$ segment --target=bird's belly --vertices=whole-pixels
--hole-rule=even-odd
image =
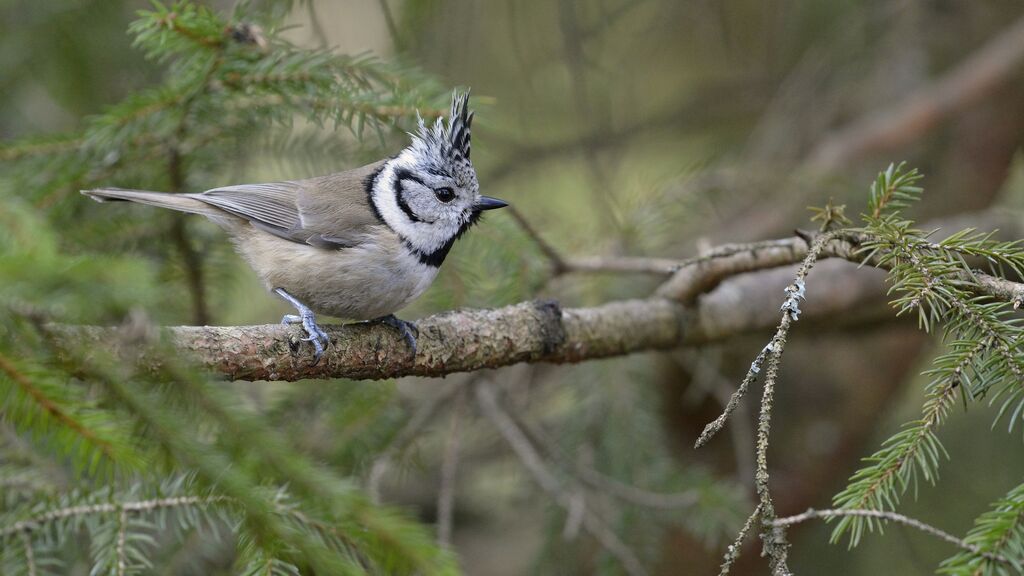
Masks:
[[[258,239],[248,246],[240,245],[240,249],[262,278],[268,289],[283,288],[308,306],[315,312],[348,319],[367,320],[391,314],[408,305],[428,288],[437,274],[438,268],[425,265],[399,245],[368,242],[355,247],[336,250],[327,250],[284,240],[268,235],[258,234]],[[266,256],[273,254],[272,260]]]

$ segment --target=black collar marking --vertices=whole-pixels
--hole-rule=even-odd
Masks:
[[[459,230],[440,247],[431,252],[424,252],[416,248],[406,239],[402,238],[404,244],[418,259],[422,264],[437,268],[442,264],[451,248],[458,239],[475,224],[481,219],[482,212],[478,210],[474,210],[467,221],[461,226]]]

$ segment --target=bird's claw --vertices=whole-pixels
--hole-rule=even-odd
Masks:
[[[287,300],[296,307],[299,314],[287,314],[283,316],[281,324],[301,324],[307,336],[299,341],[310,342],[314,345],[314,365],[318,364],[325,350],[325,348],[330,341],[329,336],[316,324],[314,313],[307,307],[282,289],[277,289],[276,292]]]
[[[314,366],[318,363],[322,356],[329,341],[328,335],[316,324],[314,316],[312,312],[305,312],[300,315],[285,315],[282,319],[282,324],[301,324],[307,335],[305,338],[300,338],[300,341],[313,343],[314,348]]]
[[[418,329],[414,323],[402,320],[393,315],[388,315],[378,319],[379,322],[393,328],[399,332],[415,356],[417,349],[417,338],[419,333]]]

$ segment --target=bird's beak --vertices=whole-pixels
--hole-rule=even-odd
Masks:
[[[482,211],[502,208],[508,206],[508,203],[496,198],[481,196],[474,206],[476,209]]]

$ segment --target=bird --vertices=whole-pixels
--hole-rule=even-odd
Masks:
[[[316,314],[389,325],[400,333],[415,355],[418,332],[415,325],[393,315],[419,297],[432,283],[454,243],[478,222],[483,212],[508,206],[507,202],[480,194],[478,181],[471,159],[471,126],[474,114],[469,108],[469,92],[454,91],[448,121],[440,117],[429,126],[418,114],[418,131],[409,133],[411,143],[392,157],[346,171],[299,180],[225,186],[198,193],[167,193],[117,188],[82,189],[81,193],[97,201],[129,201],[204,216],[225,230],[237,250],[259,276],[266,288],[292,305],[297,313],[284,315],[283,324],[299,324],[314,347],[314,364],[318,363],[330,340],[316,321]]]

